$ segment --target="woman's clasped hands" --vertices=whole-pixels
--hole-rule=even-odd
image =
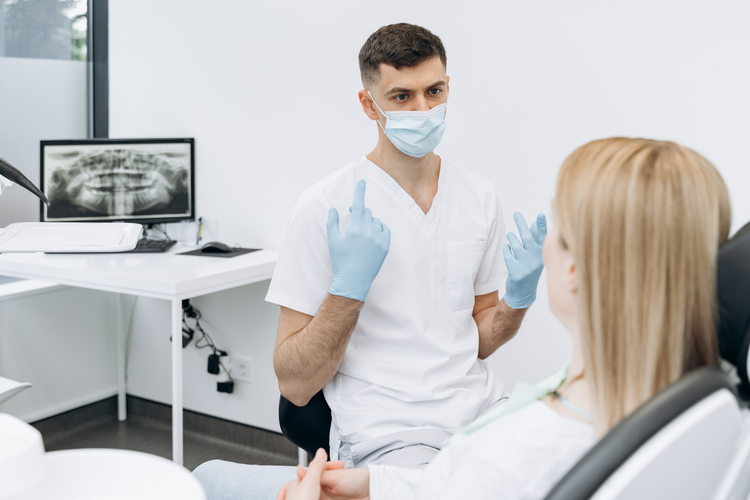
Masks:
[[[341,499],[356,500],[364,500],[369,499],[369,468],[356,468],[344,469],[344,462],[340,461],[327,462],[326,452],[321,448],[317,452],[308,469],[298,465],[297,472],[298,478],[284,485],[277,496],[277,500],[337,500]]]

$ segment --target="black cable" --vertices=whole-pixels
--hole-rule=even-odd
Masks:
[[[221,357],[219,357],[219,364],[221,368],[223,368],[228,377],[230,382],[234,383],[234,381],[229,371],[224,365],[221,360]]]
[[[197,318],[195,321],[197,331],[198,330],[201,335],[196,341],[196,348],[203,349],[209,347],[211,348],[214,354],[219,354],[220,350],[216,347],[211,337],[205,331],[200,324],[199,320]],[[203,345],[199,345],[202,340],[206,343]]]
[[[201,349],[210,348],[214,355],[218,356],[220,368],[223,368],[229,379],[229,381],[234,382],[230,372],[222,362],[221,357],[227,355],[227,352],[219,349],[215,344],[210,335],[205,331],[200,323],[202,316],[201,312],[189,303],[183,309],[183,328],[186,328],[192,332],[193,330],[187,323],[187,318],[192,318],[195,322],[195,329],[200,333],[200,337],[196,338],[195,344],[196,348]],[[200,345],[201,341],[203,341],[204,345]]]

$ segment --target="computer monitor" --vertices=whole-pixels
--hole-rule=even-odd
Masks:
[[[41,221],[47,222],[123,221],[150,224],[195,220],[194,187],[194,138],[176,139],[104,139],[41,141],[41,165],[40,187],[50,201],[49,208],[41,202]]]

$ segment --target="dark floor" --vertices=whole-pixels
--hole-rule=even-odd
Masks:
[[[128,395],[128,419],[124,422],[117,421],[117,401],[114,397],[33,423],[42,434],[46,451],[82,448],[108,448],[125,449],[145,452],[171,459],[171,407]],[[207,460],[220,459],[249,464],[280,465],[295,465],[297,461],[297,448],[280,434],[185,410],[183,418],[184,424],[184,466],[191,470]]]

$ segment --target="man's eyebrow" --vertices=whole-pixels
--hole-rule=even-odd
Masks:
[[[408,93],[413,92],[413,89],[406,88],[400,87],[395,87],[386,91],[385,95],[399,94],[404,93]],[[446,81],[440,80],[433,83],[426,88],[430,89],[446,85]]]
[[[407,88],[396,87],[391,89],[390,89],[384,94],[387,95],[396,94],[407,93],[412,92],[412,90]]]

